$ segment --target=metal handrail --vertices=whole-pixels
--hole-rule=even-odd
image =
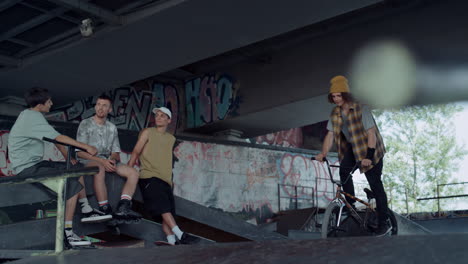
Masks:
[[[302,186],[298,185],[282,184],[278,183],[278,211],[282,210],[281,209],[281,198],[291,198],[295,200],[295,209],[298,209],[298,200],[311,200],[312,202],[312,207],[316,206],[315,205],[315,200],[314,196],[315,192],[315,188],[311,186]],[[299,198],[297,194],[297,188],[301,188],[312,189],[311,198]],[[295,194],[294,197],[288,196],[281,196],[281,186],[292,187],[294,187]]]

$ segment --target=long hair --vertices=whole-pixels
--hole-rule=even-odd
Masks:
[[[356,101],[354,97],[353,97],[351,93],[345,92],[341,92],[341,95],[344,101],[347,103],[355,102]],[[328,95],[328,102],[333,104],[334,102],[332,96],[332,95],[330,92]]]

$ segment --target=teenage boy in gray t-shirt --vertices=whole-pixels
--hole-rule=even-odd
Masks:
[[[11,130],[9,135],[8,144],[9,158],[12,165],[13,169],[17,175],[30,175],[42,173],[62,171],[66,169],[66,164],[63,162],[58,162],[43,160],[44,148],[44,142],[41,138],[46,137],[77,147],[83,148],[91,155],[95,155],[97,151],[95,147],[79,142],[67,136],[59,134],[44,118],[43,113],[49,112],[53,103],[46,89],[38,88],[32,88],[25,94],[25,99],[30,108],[21,112]],[[79,181],[77,178],[69,178],[67,181],[66,191],[65,230],[66,246],[86,246],[91,244],[89,241],[83,240],[72,231],[72,222],[80,190],[83,196],[84,192],[83,185],[83,180],[81,176]],[[63,145],[55,144],[64,156],[66,156],[67,150]],[[73,167],[80,167],[74,159],[73,161]]]

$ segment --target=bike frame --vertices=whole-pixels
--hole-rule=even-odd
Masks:
[[[366,228],[367,220],[369,212],[374,212],[375,210],[371,208],[370,204],[350,194],[343,191],[341,186],[346,183],[351,176],[352,172],[354,172],[358,167],[360,163],[356,163],[351,172],[343,183],[334,180],[330,167],[341,167],[336,165],[330,165],[327,159],[323,159],[326,162],[331,182],[337,186],[335,198],[329,203],[336,203],[340,208],[337,221],[337,227],[339,227],[341,223],[342,212],[345,205],[348,208],[352,215],[360,224],[362,228]],[[359,215],[349,203],[346,199],[346,196],[366,206],[366,216],[363,220]]]

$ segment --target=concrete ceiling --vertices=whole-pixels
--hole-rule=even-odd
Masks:
[[[0,98],[6,96],[21,96],[29,87],[38,86],[48,88],[54,96],[56,104],[63,104],[121,86],[212,57],[244,46],[249,45],[383,1],[375,0],[311,0],[284,1],[274,0],[241,1],[235,0],[212,0],[108,1],[51,0],[41,2],[49,2],[55,12],[45,10],[37,15],[63,19],[64,12],[73,11],[78,14],[76,20],[89,16],[95,21],[97,26],[95,34],[87,38],[80,38],[77,24],[67,31],[74,30],[74,34],[43,46],[39,49],[0,55],[0,62],[4,67],[0,69]],[[4,0],[0,5],[0,21],[5,12],[20,5],[24,6],[35,4],[33,0]],[[4,41],[26,42],[12,32],[19,32],[16,24],[9,28],[1,29]],[[30,26],[33,17],[26,17],[22,23]],[[136,3],[143,7],[136,8]]]

